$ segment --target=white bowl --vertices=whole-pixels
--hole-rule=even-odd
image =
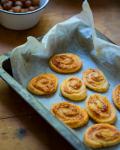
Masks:
[[[29,12],[21,13],[17,13],[4,10],[0,10],[0,24],[7,28],[17,30],[23,30],[28,29],[34,26],[38,23],[40,18],[40,14],[44,7],[48,4],[49,0],[40,0],[40,7],[37,9],[33,11]]]

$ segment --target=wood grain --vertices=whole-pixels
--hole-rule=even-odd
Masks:
[[[73,148],[58,134],[41,118],[37,115],[28,115],[26,116],[20,116],[12,118],[4,119],[1,120],[0,125],[0,150],[57,150],[73,150]]]
[[[46,122],[39,116],[36,113],[31,107],[27,104],[9,87],[8,87],[4,81],[0,80],[0,150],[54,150],[58,149],[67,150],[72,149]],[[40,22],[33,28],[28,30],[22,31],[14,31],[6,29],[0,26],[0,54],[7,52],[11,50],[15,47],[25,42],[26,41],[26,37],[31,35],[34,36],[39,36],[45,34],[51,27],[57,23],[62,21],[80,12],[81,10],[81,6],[82,0],[50,0],[50,2],[46,8],[42,13],[40,17]],[[118,44],[120,44],[120,33],[119,35],[120,19],[119,21],[120,15],[119,11],[120,9],[120,0],[103,0],[97,1],[91,0],[90,3],[92,10],[93,10],[96,28],[98,28],[101,32],[105,34],[112,40]]]
[[[120,22],[119,17],[120,19],[120,12],[119,14],[120,8],[120,1],[118,0],[110,0],[112,1],[106,0],[104,1],[102,0],[98,1],[97,0],[97,4],[96,1],[92,1],[91,3],[91,7],[93,10],[93,12],[95,23],[96,28],[111,39],[113,42],[119,45],[120,45],[120,36],[119,32]]]
[[[32,108],[28,106],[28,104],[23,101],[18,95],[19,94],[17,94],[2,80],[0,80],[0,119],[3,119],[16,116],[30,114],[35,114],[35,113]]]

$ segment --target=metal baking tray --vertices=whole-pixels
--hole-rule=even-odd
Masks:
[[[75,129],[71,129],[64,124],[53,116],[50,111],[50,108],[52,104],[64,100],[69,101],[62,97],[61,93],[60,95],[60,90],[58,89],[54,96],[48,97],[39,97],[35,96],[30,93],[16,81],[12,75],[12,73],[10,61],[10,53],[6,53],[6,54],[0,56],[0,77],[12,87],[10,88],[12,88],[34,109],[38,112],[38,114],[42,116],[53,128],[60,134],[77,150],[87,150],[91,149],[87,147],[83,144],[82,137],[83,139],[83,133],[85,132],[86,128],[90,126],[94,122],[91,120],[89,120],[89,123],[85,126],[81,128]],[[106,95],[108,97],[112,104],[111,92],[113,88],[116,84],[120,83],[120,77],[118,78],[114,78],[114,74],[112,74],[105,68],[101,65],[93,58],[86,52],[82,50],[71,51],[67,50],[80,56],[84,63],[82,70],[74,74],[75,75],[81,77],[83,69],[84,70],[85,70],[90,67],[91,68],[100,68],[105,74],[110,84],[110,87],[107,93],[103,94]],[[71,75],[61,75],[54,72],[58,77],[60,81],[59,80],[59,84],[67,77]],[[117,109],[117,114],[118,119],[115,125],[120,129],[120,119],[118,116],[120,116],[120,113]],[[120,150],[120,143],[119,145],[109,148],[105,148],[105,150]],[[85,107],[85,101],[80,102],[76,102],[68,101],[77,105],[80,105],[81,107]],[[98,36],[106,40],[111,42],[108,38],[99,32],[97,31]],[[92,91],[88,90],[88,95],[95,92]],[[49,69],[48,69],[51,73],[53,71]]]

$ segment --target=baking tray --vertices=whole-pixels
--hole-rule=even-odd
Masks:
[[[82,139],[83,134],[87,127],[88,127],[93,123],[91,119],[88,124],[84,127],[77,129],[71,129],[64,124],[53,116],[50,112],[50,108],[53,103],[56,103],[64,100],[69,101],[62,97],[61,93],[60,95],[60,91],[58,88],[58,92],[55,93],[54,96],[49,97],[45,97],[41,96],[42,97],[34,96],[30,93],[21,85],[16,81],[12,75],[12,73],[10,61],[10,53],[6,53],[6,54],[0,56],[0,74],[1,78],[11,86],[27,103],[34,109],[38,112],[38,114],[42,116],[56,131],[60,134],[77,150],[86,150],[90,149],[83,144]],[[116,84],[120,83],[120,77],[118,77],[114,78],[114,74],[110,73],[105,67],[98,63],[95,59],[90,56],[88,52],[81,49],[81,50],[72,51],[71,49],[67,51],[70,52],[71,52],[76,54],[80,56],[84,63],[82,70],[72,75],[76,75],[80,77],[81,77],[83,69],[84,70],[85,70],[90,67],[91,68],[99,68],[104,72],[107,77],[107,78],[110,83],[110,87],[108,92],[102,95],[106,95],[110,100],[112,103],[111,92],[113,88]],[[71,75],[62,75],[54,72],[59,78],[59,84],[67,77]],[[115,146],[110,148],[105,148],[105,150],[120,150],[120,145]],[[79,102],[74,102],[70,101],[68,102],[74,103],[83,107],[85,107],[85,101]],[[97,31],[98,36],[101,37],[101,38],[111,42],[108,38],[99,32]],[[120,129],[120,119],[119,117],[115,125]],[[95,92],[88,90],[88,95]],[[119,116],[120,114],[119,110],[118,112],[117,110],[117,116]],[[48,71],[53,72],[52,70],[49,69],[49,67],[48,67]]]

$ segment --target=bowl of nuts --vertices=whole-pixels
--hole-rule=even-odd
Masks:
[[[17,30],[23,30],[31,28],[36,25],[39,21],[41,12],[46,6],[48,4],[49,0],[0,0],[0,24],[7,28]]]

